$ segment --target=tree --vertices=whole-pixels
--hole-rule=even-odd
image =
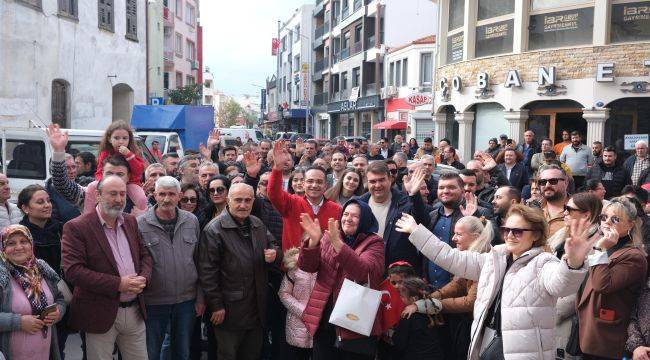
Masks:
[[[202,88],[201,84],[194,84],[192,85],[187,85],[173,90],[169,90],[169,97],[172,103],[178,105],[191,105],[193,102],[201,99],[201,92]]]
[[[236,125],[239,125],[237,120],[244,112],[244,111],[240,104],[235,101],[231,99],[225,103],[221,105],[219,110],[217,114],[219,122],[222,127],[228,127]]]

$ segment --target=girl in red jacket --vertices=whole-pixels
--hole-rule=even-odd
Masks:
[[[103,176],[103,160],[114,155],[122,156],[129,163],[129,181],[127,185],[127,194],[138,210],[147,210],[147,198],[142,187],[141,181],[145,166],[144,162],[140,155],[140,151],[135,143],[133,131],[129,124],[122,120],[118,120],[111,123],[106,130],[99,147],[99,154],[98,163],[95,175],[95,179],[99,182]]]

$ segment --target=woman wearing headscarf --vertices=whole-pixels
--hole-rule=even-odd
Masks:
[[[376,318],[369,338],[329,323],[329,319],[345,278],[361,284],[369,283],[369,288],[378,289],[381,282],[384,269],[384,244],[382,239],[377,233],[378,223],[369,206],[365,203],[352,198],[343,206],[340,221],[330,218],[327,231],[323,235],[317,220],[313,220],[306,214],[301,214],[301,224],[309,238],[302,245],[298,265],[301,270],[311,273],[318,273],[314,287],[302,316],[302,319],[313,338],[313,359],[374,359],[377,337],[381,334],[380,326],[379,311]],[[348,346],[354,344],[365,349],[364,354],[354,353]]]
[[[35,257],[32,235],[26,227],[21,225],[10,225],[0,235],[1,246],[0,277],[0,350],[8,360],[37,360],[60,359],[56,333],[53,327],[61,318],[65,310],[63,295],[58,291],[57,284],[60,279],[56,272],[44,261]],[[56,304],[53,311],[45,311],[51,304]]]

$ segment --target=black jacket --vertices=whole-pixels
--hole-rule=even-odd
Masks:
[[[607,166],[599,159],[592,167],[588,169],[585,181],[593,179],[601,182],[606,190],[605,198],[608,199],[615,197],[620,196],[622,190],[625,185],[631,184],[631,179],[626,170],[622,165]]]
[[[435,326],[429,327],[429,316],[415,312],[409,319],[402,318],[396,328],[392,338],[394,346],[393,358],[398,359],[441,360],[445,358],[442,348],[442,341],[440,332],[441,326]]]
[[[522,162],[517,162],[512,169],[508,178],[509,182],[511,186],[515,187],[521,191],[524,186],[528,184],[529,176],[528,172],[526,168]],[[503,164],[498,164],[497,167],[500,170],[507,176],[507,171],[505,163]]]
[[[34,242],[34,253],[36,258],[44,260],[50,267],[60,275],[63,274],[61,266],[61,237],[63,224],[54,219],[48,220],[43,228],[30,222],[26,214],[20,222],[20,224],[26,226],[32,235]]]

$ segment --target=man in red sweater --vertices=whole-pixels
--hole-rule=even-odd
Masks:
[[[310,168],[306,171],[304,181],[305,195],[301,196],[284,192],[282,185],[282,172],[285,163],[291,161],[291,156],[286,149],[283,141],[279,141],[274,144],[273,152],[274,164],[267,187],[267,195],[271,203],[283,217],[282,247],[283,251],[293,247],[300,247],[303,230],[300,224],[300,213],[306,213],[312,218],[317,218],[323,232],[327,229],[329,218],[339,219],[341,206],[335,202],[326,199],[323,195],[327,187],[325,171],[321,168],[315,167]]]

